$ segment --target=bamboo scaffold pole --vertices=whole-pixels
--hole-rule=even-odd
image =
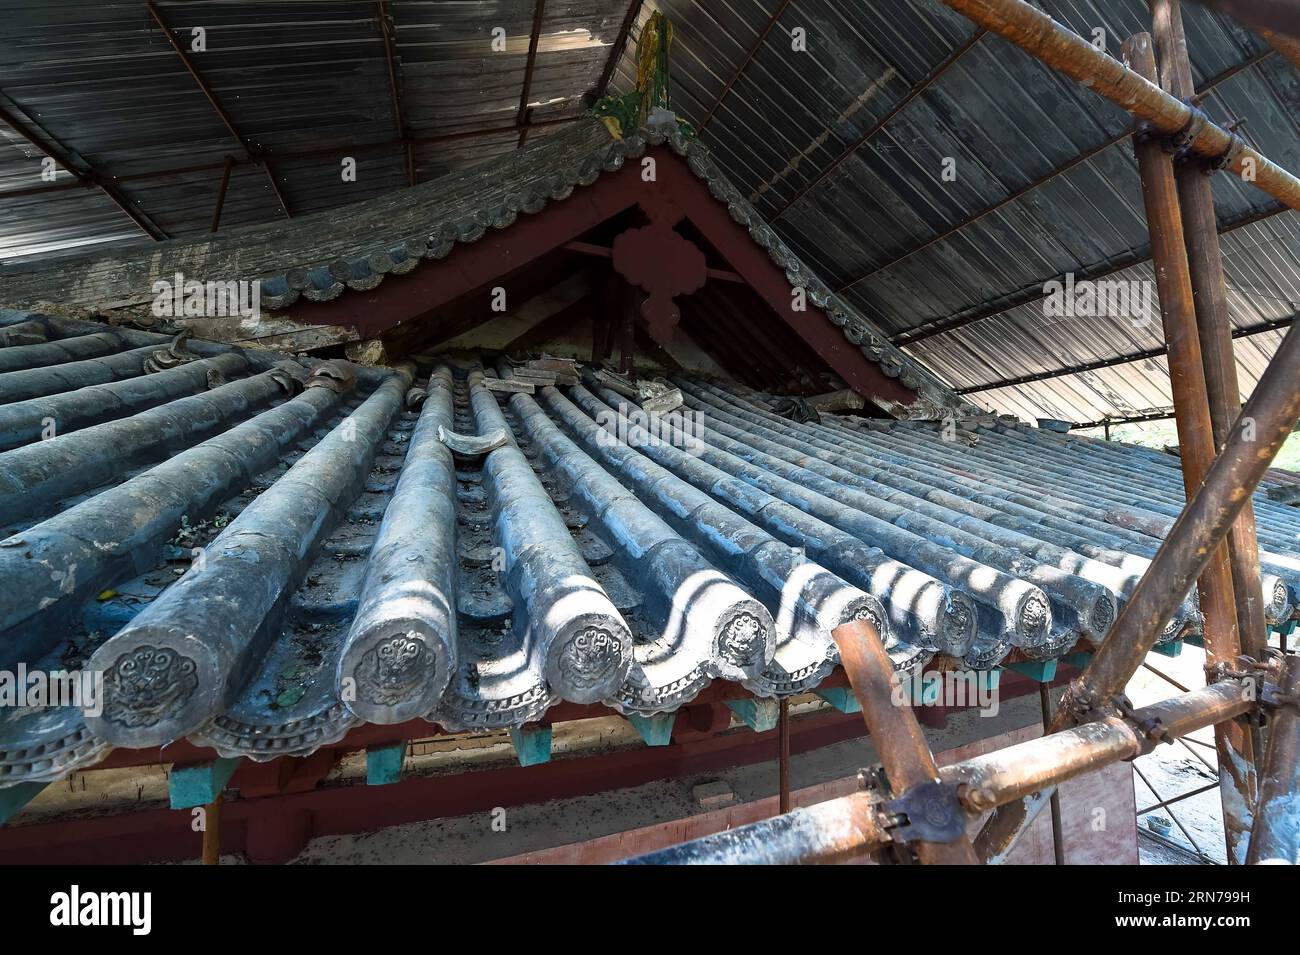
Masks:
[[[1212,161],[1216,168],[1227,168],[1291,208],[1300,210],[1300,179],[1256,151],[1239,136],[1212,123],[1204,114],[1094,47],[1089,41],[1056,23],[1049,15],[1020,0],[941,0],[945,5],[1147,122],[1159,133],[1184,135],[1191,151]]]

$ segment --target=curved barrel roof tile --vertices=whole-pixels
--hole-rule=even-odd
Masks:
[[[364,722],[398,723],[416,716],[456,731],[513,727],[541,719],[557,701],[598,702],[630,717],[675,711],[718,679],[768,698],[813,690],[838,663],[830,631],[848,619],[871,618],[903,672],[943,654],[970,668],[992,668],[1007,658],[1052,659],[1103,635],[1183,504],[1176,460],[1155,452],[1049,432],[992,417],[949,422],[891,421],[808,414],[806,407],[724,382],[676,379],[683,405],[656,418],[595,375],[574,381],[481,366],[363,369],[343,363],[299,364],[278,355],[29,313],[0,312],[0,328],[21,331],[0,352],[0,542],[0,671],[101,673],[102,699],[0,711],[0,787],[54,779],[100,760],[111,746],[154,747],[182,738],[254,760],[312,753]],[[1300,608],[1300,511],[1259,494],[1256,503],[1268,620],[1283,623]],[[1191,596],[1165,628],[1169,640],[1198,631],[1200,616]]]

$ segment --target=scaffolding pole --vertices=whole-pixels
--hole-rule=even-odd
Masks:
[[[1059,25],[1049,15],[1020,0],[940,0],[949,7],[1150,124],[1157,131],[1171,135],[1185,133],[1189,150],[1212,161],[1216,168],[1227,168],[1293,209],[1300,210],[1300,179],[1263,156],[1237,135],[1216,125],[1198,110],[1161,89],[1075,33]]]
[[[1194,303],[1194,307],[1215,448],[1221,448],[1241,407],[1241,400],[1211,178],[1213,171],[1201,157],[1187,155],[1174,166]],[[1267,635],[1260,579],[1259,553],[1253,506],[1249,501],[1229,533],[1228,544],[1241,649],[1254,659],[1262,659]],[[1180,99],[1191,100],[1195,92],[1178,0],[1151,0],[1153,30],[1159,59],[1161,86]]]
[[[1249,146],[1240,136],[1211,122],[1197,107],[1166,91],[1150,79],[1104,53],[1039,10],[1020,0],[941,0],[951,8],[1143,120],[1152,133],[1175,137],[1187,152],[1208,160],[1208,170],[1228,169],[1293,209],[1300,209],[1300,180]],[[1053,725],[1068,725],[1083,707],[1105,704],[1120,691],[1149,648],[1147,639],[1138,639],[1129,646],[1108,654],[1099,652],[1082,687],[1095,695],[1072,700],[1068,693]],[[1271,438],[1265,437],[1231,446],[1241,435],[1241,422],[1253,423],[1244,410],[1236,420],[1232,436],[1224,440],[1221,461],[1235,451],[1237,459],[1220,470],[1222,477],[1255,475],[1251,481],[1230,484],[1217,490],[1236,494],[1235,506],[1230,507],[1234,520],[1241,512],[1271,456],[1264,457]],[[983,859],[1003,858],[1034,813],[1035,800],[994,815],[975,843]],[[1215,329],[1207,323],[1207,334],[1211,339],[1216,386],[1226,388],[1226,376],[1222,373],[1223,347]],[[1224,537],[1194,533],[1209,550],[1197,553],[1196,577],[1201,572]],[[1239,608],[1251,619],[1248,595],[1239,606],[1234,587],[1218,588],[1216,599],[1231,599],[1235,626]],[[1236,830],[1227,836],[1238,850],[1244,846],[1239,825],[1225,818],[1225,827]],[[1142,629],[1148,624],[1136,612],[1130,615],[1130,628]],[[1190,497],[1179,524],[1184,524],[1198,503]],[[1217,517],[1203,508],[1198,520],[1218,525]],[[1226,415],[1228,393],[1219,394],[1219,410]],[[1206,289],[1210,291],[1213,275],[1208,271],[1201,277]],[[1175,536],[1172,532],[1160,554],[1168,553]],[[1113,649],[1117,644],[1115,630],[1105,642]],[[1279,358],[1295,336],[1289,334],[1278,354]],[[1204,493],[1196,495],[1207,503],[1217,495]],[[1249,740],[1249,730],[1234,730],[1237,735]],[[1249,560],[1243,540],[1239,559]],[[1233,781],[1233,790],[1242,790],[1243,779]],[[1218,648],[1231,648],[1225,637],[1219,641]],[[1096,668],[1103,658],[1109,661],[1106,669]],[[1196,212],[1199,221],[1205,210],[1203,202]],[[1274,361],[1269,370],[1291,363]],[[1240,862],[1242,855],[1230,851],[1229,856]],[[1204,376],[1204,361],[1198,353],[1197,358]],[[1248,815],[1238,806],[1233,815]],[[1258,449],[1255,462],[1246,460]],[[1286,430],[1295,425],[1292,416]],[[1203,244],[1197,250],[1208,254]],[[1297,374],[1293,364],[1288,373]],[[1168,36],[1175,40],[1171,27]]]
[[[1173,163],[1161,137],[1139,129],[1134,145],[1140,175],[1165,338],[1185,491],[1189,499],[1205,479],[1216,454],[1206,368],[1198,326],[1193,285]],[[1227,858],[1231,864],[1243,862],[1251,823],[1250,812],[1256,798],[1255,751],[1250,728],[1237,722],[1215,726]],[[1226,541],[1215,548],[1197,583],[1201,609],[1205,618],[1205,647],[1208,664],[1234,664],[1242,651],[1232,568]],[[1124,41],[1124,57],[1143,78],[1156,79],[1156,63],[1151,35],[1143,33]],[[1257,560],[1255,592],[1259,589]]]
[[[882,762],[890,792],[897,799],[907,796],[910,790],[939,781],[939,771],[911,706],[894,698],[894,667],[874,625],[867,619],[844,624],[834,630],[832,636],[839,650],[842,664],[854,693],[861,705],[862,715]],[[965,829],[951,842],[919,841],[914,845],[920,862],[930,864],[976,864],[978,860]]]
[[[1260,795],[1247,860],[1250,864],[1277,863],[1300,865],[1300,655],[1291,655],[1284,658],[1278,683],[1278,710],[1273,719],[1268,746],[1260,774]]]
[[[942,768],[938,772],[939,781],[956,787],[963,811],[972,815],[1019,802],[1025,797],[1091,771],[1147,753],[1157,744],[1147,727],[1160,725],[1166,738],[1176,738],[1248,712],[1257,706],[1243,681],[1231,679],[1132,712],[1127,718],[1110,717],[1030,740]],[[897,841],[884,802],[888,796],[866,790],[628,860],[632,864],[783,864],[844,862],[879,850]],[[855,626],[847,623],[835,633]]]
[[[1191,497],[1087,668],[1069,687],[1056,712],[1051,728],[1057,732],[1072,722],[1103,713],[1145,659],[1170,616],[1208,562],[1275,455],[1300,418],[1300,390],[1294,386],[1300,375],[1300,335],[1294,325],[1275,354],[1200,488]],[[976,839],[976,847],[985,861],[1004,859],[1032,817],[1023,803],[996,812]]]

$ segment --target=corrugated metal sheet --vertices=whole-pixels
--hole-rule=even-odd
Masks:
[[[1147,322],[1085,318],[1047,318],[1038,302],[911,346],[918,358],[943,378],[980,385],[1085,364],[1097,359],[1138,354],[1164,346],[1158,312]],[[970,395],[975,402],[1029,419],[1041,416],[1084,422],[1135,415],[1172,407],[1167,367],[1162,357],[1152,357],[1118,365]],[[1300,222],[1288,213],[1225,235],[1222,244],[1233,328],[1246,332],[1289,319],[1300,310],[1300,276],[1290,264],[1300,260]],[[1243,393],[1250,393],[1285,331],[1262,331],[1237,338],[1238,373]],[[1109,280],[1154,282],[1154,273],[1147,264],[1110,275]]]
[[[675,108],[697,124],[713,114],[702,135],[719,162],[797,252],[894,337],[984,314],[1038,295],[1045,282],[1072,272],[1082,277],[1146,258],[1148,242],[1131,144],[1124,138],[1128,116],[1005,42],[986,34],[864,143],[864,138],[920,81],[974,35],[971,23],[928,0],[852,5],[819,0],[716,3],[656,0],[641,15],[658,8],[673,20],[678,45],[673,64]],[[1135,328],[1123,317],[1049,322],[1035,303],[918,341],[908,349],[959,390],[1131,354],[1160,345],[1160,325]],[[1246,120],[1243,132],[1261,151],[1290,169],[1300,168],[1300,74],[1265,43],[1228,17],[1189,4],[1183,12],[1197,88],[1215,83],[1203,106],[1216,122]],[[1167,372],[1157,359],[974,394],[971,400],[1000,412],[1086,421],[1165,408],[1170,404]],[[1300,272],[1294,213],[1287,212],[1224,237],[1234,327],[1240,329],[1300,312]],[[1150,29],[1149,11],[1142,0],[1038,4],[1061,22],[1091,39],[1099,27],[1111,52],[1130,34]],[[1221,223],[1257,215],[1274,207],[1269,197],[1229,176],[1214,180]],[[1238,340],[1241,386],[1248,393],[1279,336],[1266,334]],[[791,51],[794,29],[806,30],[808,53]],[[1108,277],[1149,279],[1150,268],[1140,266]],[[617,82],[629,86],[633,59],[623,56]],[[956,160],[956,181],[941,179],[944,157]]]
[[[187,48],[195,28],[205,29],[206,51],[190,55],[236,128],[255,149],[266,153],[294,216],[327,209],[383,194],[406,184],[405,155],[395,123],[377,5],[369,0],[158,3],[161,14]],[[52,138],[74,150],[104,176],[127,177],[198,165],[206,169],[172,178],[121,181],[118,187],[173,238],[208,232],[225,155],[244,155],[140,1],[58,3],[6,0],[0,6],[5,29],[0,48],[0,100]],[[404,115],[415,142],[416,169],[422,180],[517,147],[518,133],[428,141],[515,125],[525,70],[535,0],[482,4],[435,0],[428,2],[390,2]],[[578,115],[600,76],[626,11],[620,0],[551,1],[543,21],[529,97],[532,121],[542,123]],[[138,241],[143,233],[99,191],[78,189],[0,201],[0,259]],[[225,203],[222,228],[272,221],[283,216],[264,171],[252,165],[236,168]],[[0,191],[41,186],[40,152],[0,123]],[[357,159],[357,181],[344,182],[340,162],[345,155]],[[505,30],[505,51],[492,51],[493,28]],[[552,127],[541,126],[529,135],[542,136]]]
[[[1048,327],[1030,305],[981,318],[1034,296],[1048,279],[1130,265],[1140,280],[1147,241],[1131,149],[1123,137],[1127,116],[994,36],[983,36],[861,146],[861,140],[937,66],[975,36],[971,23],[931,0],[854,4],[826,0],[646,0],[638,21],[661,9],[676,26],[672,67],[675,109],[698,126],[718,162],[796,252],[884,330],[896,336],[974,319],[909,347],[959,389],[1146,351],[1156,333],[1115,319]],[[375,5],[367,2],[248,3],[200,1],[159,7],[178,31],[201,25],[210,30],[201,68],[242,132],[270,153],[291,149],[389,143],[361,153],[359,182],[342,183],[336,155],[279,162],[275,171],[294,214],[329,208],[397,188],[404,180]],[[8,41],[0,47],[0,92],[52,134],[112,175],[219,162],[235,145],[140,3],[4,1]],[[404,110],[414,135],[423,138],[511,127],[517,117],[534,6],[532,0],[485,3],[391,0]],[[1300,170],[1300,74],[1241,24],[1195,4],[1183,11],[1197,86],[1215,84],[1203,106],[1218,122],[1245,119],[1244,133],[1266,156]],[[597,83],[629,6],[626,0],[554,0],[546,5],[529,100],[534,122],[577,116]],[[1168,405],[1167,378],[1156,360],[980,392],[973,399],[1000,411],[1086,420],[1130,414]],[[98,191],[76,189],[0,203],[0,254],[47,254],[67,247],[123,243],[141,232]],[[1226,238],[1235,326],[1247,329],[1259,313],[1276,318],[1298,284],[1294,214],[1288,212]],[[173,236],[206,232],[220,172],[210,169],[172,180],[122,183],[127,196]],[[1101,29],[1109,49],[1150,24],[1144,0],[1047,1],[1042,8],[1086,37]],[[417,145],[416,168],[425,179],[517,147],[519,136],[511,130]],[[242,166],[233,179],[223,223],[228,226],[270,221],[281,213],[263,172]],[[1225,223],[1270,209],[1266,196],[1228,176],[1216,178],[1216,207]],[[0,190],[32,185],[37,155],[29,145],[0,143]],[[1243,391],[1276,335],[1239,339]],[[629,89],[638,24],[622,55],[613,85]],[[489,52],[492,27],[506,31],[506,53]],[[956,181],[940,177],[944,158],[956,160]],[[806,52],[791,48],[796,29],[806,33]]]

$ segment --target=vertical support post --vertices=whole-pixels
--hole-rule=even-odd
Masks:
[[[620,317],[621,325],[620,348],[620,372],[625,375],[629,375],[633,372],[634,364],[635,340],[635,326],[636,314],[640,306],[640,293],[631,286],[626,285]]]
[[[1063,846],[1063,829],[1059,790],[1053,787],[1050,799],[1054,857],[1055,865],[1065,865],[1065,858]],[[1041,714],[1044,736],[1050,732],[1051,718],[1051,704],[1049,696],[1047,683],[1039,683],[1039,693]]]
[[[223,801],[222,793],[218,793],[215,799],[204,807],[204,827],[202,839],[202,851],[201,860],[203,865],[219,865],[221,844],[220,827],[221,808]]]
[[[619,312],[623,287],[622,277],[611,268],[606,274],[603,292],[599,300],[601,304],[592,312],[592,364],[602,364],[609,356],[612,350],[616,317]]]
[[[940,780],[938,769],[920,726],[909,704],[896,705],[893,698],[893,665],[874,626],[866,619],[842,624],[831,633],[840,652],[842,664],[862,708],[863,717],[885,770],[893,795],[898,798],[915,786]],[[963,835],[957,841],[946,843],[917,842],[917,855],[924,864],[977,864],[978,860],[969,838]]]
[[[1140,128],[1133,140],[1141,178],[1163,324],[1169,349],[1168,360],[1185,489],[1189,501],[1203,482],[1217,453],[1196,315],[1194,294],[1172,160],[1159,138]],[[1239,863],[1243,860],[1256,786],[1254,745],[1248,726],[1240,721],[1215,726],[1228,860]],[[1226,544],[1217,545],[1198,581],[1200,605],[1205,618],[1205,643],[1208,663],[1233,662],[1241,653],[1233,576]],[[1151,36],[1139,33],[1123,44],[1125,58],[1135,72],[1154,83],[1157,77]]]
[[[788,699],[783,697],[779,703],[778,731],[779,741],[779,807],[782,814],[788,813],[791,809],[790,782],[790,746],[789,703]]]
[[[1176,181],[1193,292],[1194,305],[1215,448],[1221,449],[1239,412],[1241,402],[1217,223],[1213,203],[1212,170],[1203,158],[1189,153],[1176,164]],[[1256,660],[1261,659],[1267,641],[1253,503],[1247,502],[1227,538],[1241,649]],[[1162,87],[1181,100],[1191,100],[1195,92],[1178,0],[1151,0],[1154,33],[1158,50]]]
[[[517,148],[522,148],[526,142],[529,130],[528,125],[531,120],[531,111],[528,105],[530,97],[532,83],[545,7],[545,0],[536,0],[530,34],[524,77],[517,114],[516,125],[519,129]]]
[[[235,162],[234,157],[227,155],[225,159],[210,230],[211,233],[216,233],[219,227],[232,170]]]
[[[1249,864],[1283,862],[1300,866],[1300,805],[1296,795],[1300,790],[1300,655],[1289,655],[1282,660],[1279,688],[1282,704],[1273,719],[1268,746],[1260,775],[1260,795],[1247,858]]]
[[[612,329],[614,321],[611,311],[607,308],[602,314],[598,313],[593,315],[591,364],[602,364],[608,356],[611,348]]]
[[[413,145],[402,105],[395,56],[396,39],[385,0],[376,0],[376,14],[384,46],[388,77],[396,131],[403,146],[408,185],[416,185]]]

